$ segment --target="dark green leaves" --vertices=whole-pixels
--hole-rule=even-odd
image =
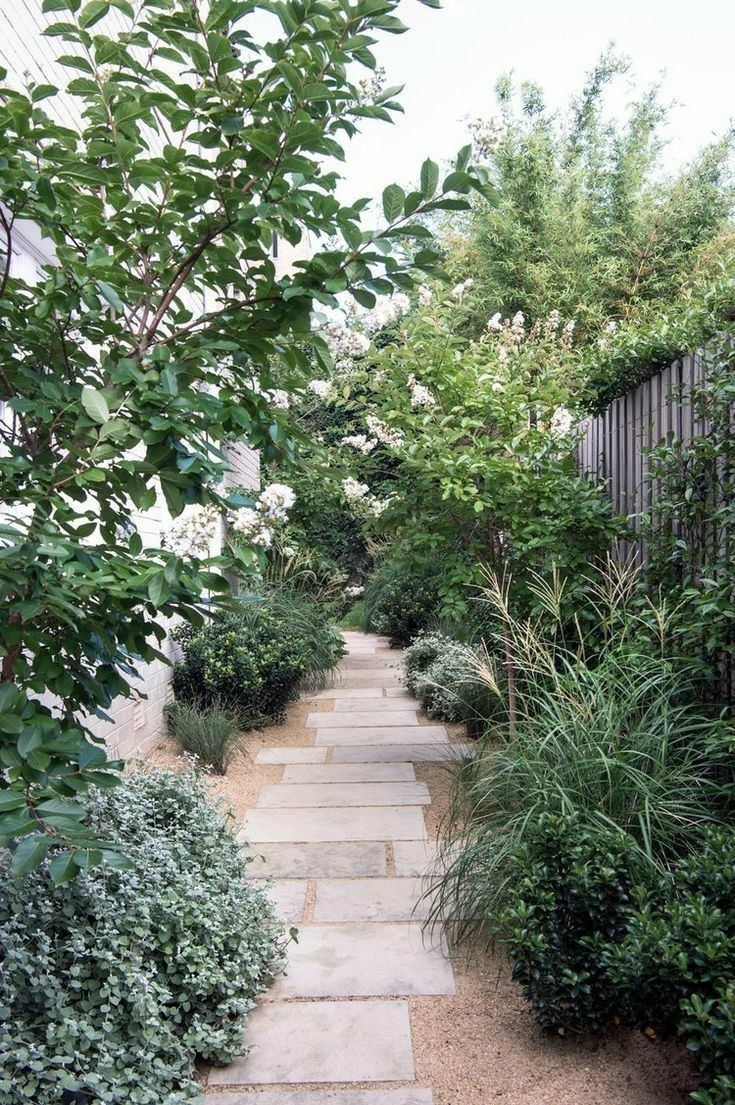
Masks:
[[[424,198],[428,199],[432,197],[436,191],[439,179],[439,167],[433,160],[427,159],[422,165],[420,177],[420,185],[422,194]]]
[[[398,184],[392,184],[387,186],[383,192],[382,198],[383,212],[387,222],[392,223],[396,221],[403,213],[403,207],[405,196],[403,189]]]

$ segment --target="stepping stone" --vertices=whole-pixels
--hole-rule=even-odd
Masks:
[[[386,688],[385,692],[386,698],[396,698],[411,697],[407,688],[403,686],[399,687],[392,687]]]
[[[446,739],[443,741],[426,744],[372,745],[361,744],[351,745],[341,745],[332,749],[332,762],[355,762],[359,763],[390,762],[438,762],[455,760],[471,753],[472,746],[452,744]]]
[[[359,921],[409,921],[424,920],[428,912],[428,903],[421,900],[424,888],[421,878],[402,878],[393,877],[370,879],[327,879],[318,881],[313,919],[315,923]]]
[[[334,702],[334,714],[373,713],[378,713],[382,715],[385,711],[390,712],[402,712],[419,710],[422,706],[417,699],[407,698],[396,702],[395,699],[382,698],[369,703],[359,698],[351,698],[349,699],[339,699]]]
[[[405,743],[426,744],[448,743],[448,736],[443,726],[434,726],[405,725],[388,727],[376,726],[355,728],[351,727],[335,727],[317,728],[315,742],[317,746],[360,745],[393,745]]]
[[[337,670],[342,671],[361,670],[359,669],[401,670],[401,661],[397,658],[380,656],[375,654],[371,655],[359,655],[355,653],[348,653],[338,661]]]
[[[322,748],[308,747],[279,747],[261,749],[257,754],[254,761],[257,764],[323,764],[326,760],[326,750]]]
[[[396,995],[449,995],[455,992],[454,977],[443,940],[433,935],[425,937],[421,924],[348,924],[344,925],[306,925],[300,927],[298,941],[290,950],[286,972],[279,976],[271,993],[278,997],[362,997]]]
[[[433,1105],[432,1090],[425,1088],[402,1088],[371,1090],[267,1091],[259,1093],[204,1095],[204,1105]]]
[[[438,851],[436,843],[424,840],[416,841],[396,841],[393,846],[396,874],[401,877],[414,876],[422,876],[429,873],[436,866]]]
[[[347,698],[352,699],[356,698],[367,699],[383,699],[383,688],[374,686],[366,686],[362,688],[332,688],[312,694],[302,695],[307,700],[342,699]]]
[[[383,782],[408,782],[415,781],[415,773],[411,764],[405,763],[383,764],[357,764],[294,765],[284,768],[282,784],[309,783]]]
[[[244,839],[253,842],[302,843],[336,841],[426,839],[426,831],[421,807],[389,807],[310,809],[306,814],[303,809],[251,809],[245,819],[241,835]]]
[[[253,1048],[249,1055],[237,1059],[226,1067],[210,1069],[208,1086],[407,1081],[415,1079],[410,1028],[408,1003],[404,1001],[261,1003],[247,1020],[246,1043]]]
[[[385,845],[380,841],[363,842],[259,844],[258,852],[247,866],[247,878],[273,877],[281,879],[330,878],[353,877],[374,877],[385,876],[387,872]]]
[[[307,883],[306,878],[298,879],[281,880],[274,882],[262,880],[253,880],[254,884],[261,886],[269,900],[273,902],[277,917],[286,923],[296,923],[302,920],[305,906]]]
[[[403,671],[396,667],[374,667],[342,672],[339,681],[339,686],[347,688],[352,686],[363,687],[379,687],[403,685]]]
[[[376,711],[365,710],[344,715],[340,713],[332,712],[310,713],[307,718],[306,723],[307,728],[317,728],[322,729],[336,727],[362,728],[378,725],[382,727],[389,727],[413,725],[418,725],[418,719],[415,712],[407,710],[381,710],[378,716]]]
[[[297,784],[276,784],[263,786],[256,804],[256,808],[291,808],[364,807],[418,805],[428,805],[431,801],[427,785],[422,782],[358,782],[353,783]]]

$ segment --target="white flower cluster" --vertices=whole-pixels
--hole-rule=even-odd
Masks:
[[[431,289],[425,285],[421,285],[418,290],[418,301],[421,306],[426,306],[433,301],[433,295]]]
[[[368,510],[371,515],[376,518],[380,517],[390,504],[392,500],[392,497],[384,500],[380,500],[376,497],[371,495],[367,497],[366,504]]]
[[[452,289],[451,296],[456,300],[460,301],[469,289],[473,286],[474,282],[472,278],[469,278],[458,284]]]
[[[291,488],[283,484],[274,483],[269,485],[262,491],[254,508],[244,507],[234,511],[230,517],[231,528],[252,544],[264,548],[270,548],[273,541],[273,528],[278,524],[287,521],[289,511],[295,502],[295,494]]]
[[[468,121],[468,127],[473,143],[476,155],[480,158],[485,159],[491,155],[504,135],[507,128],[504,120],[499,117],[485,117],[479,116],[474,119]]]
[[[436,400],[432,393],[425,386],[418,383],[415,376],[411,374],[408,379],[408,384],[411,396],[411,404],[412,408],[418,408],[433,409],[436,405]]]
[[[183,512],[173,522],[171,526],[162,537],[162,547],[182,557],[206,558],[213,554],[212,549],[220,528],[222,515],[218,507],[213,504],[203,505],[192,505],[185,507]]]
[[[348,501],[352,503],[357,502],[365,498],[369,492],[369,485],[357,481],[351,477],[347,477],[342,482],[343,491]]]
[[[358,91],[360,104],[372,104],[383,91],[386,83],[386,70],[382,67],[378,67],[369,76],[358,83]]]
[[[573,418],[570,411],[564,406],[560,406],[555,410],[550,423],[550,430],[553,435],[558,438],[562,438],[568,435],[571,431],[573,427]]]
[[[267,390],[261,387],[259,380],[253,378],[249,385],[250,390],[256,394],[261,396],[271,405],[277,409],[287,410],[291,407],[292,398],[286,390],[278,389]]]
[[[341,444],[347,446],[351,447],[366,455],[370,453],[375,448],[378,443],[377,438],[371,438],[364,434],[356,434],[346,436],[341,439]]]
[[[345,588],[345,593],[346,597],[353,599],[360,597],[364,594],[364,586],[358,585],[350,585]]]
[[[340,322],[334,321],[328,323],[323,332],[325,340],[335,364],[339,368],[349,367],[352,361],[365,355],[370,347],[370,340],[365,334]]]
[[[410,310],[411,304],[409,297],[405,293],[397,292],[390,297],[380,297],[377,301],[374,308],[365,317],[365,325],[371,330],[376,331],[391,325]]]
[[[313,379],[308,384],[306,388],[323,401],[325,401],[330,397],[332,390],[332,384],[329,380]]]
[[[604,351],[610,348],[611,343],[610,339],[617,332],[617,324],[616,320],[608,320],[604,328],[604,332],[606,336],[599,338],[597,343],[600,350]]]
[[[398,447],[403,443],[404,435],[400,430],[392,428],[385,423],[375,415],[369,413],[365,419],[368,430],[372,436],[376,438],[378,442],[390,447]]]

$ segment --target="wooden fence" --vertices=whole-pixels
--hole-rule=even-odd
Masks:
[[[615,512],[628,518],[631,531],[637,535],[619,546],[617,555],[645,562],[645,547],[640,535],[642,514],[650,511],[656,488],[648,478],[648,451],[662,441],[675,440],[685,444],[706,431],[706,427],[691,401],[691,390],[703,381],[707,366],[700,355],[684,357],[612,403],[603,414],[588,419],[582,424],[578,455],[580,469],[596,479],[604,481]]]

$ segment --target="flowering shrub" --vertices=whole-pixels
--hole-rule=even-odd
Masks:
[[[247,543],[267,549],[271,547],[276,529],[285,525],[296,498],[292,488],[284,484],[274,483],[267,486],[260,494],[254,507],[241,507],[232,513],[229,524],[231,530]]]
[[[129,869],[92,868],[65,885],[53,887],[47,863],[20,881],[11,879],[7,855],[0,860],[0,1001],[4,1022],[0,1054],[0,1096],[5,1101],[31,1101],[36,1105],[59,1105],[65,1090],[81,1092],[80,1101],[129,1102],[133,1105],[179,1105],[200,1101],[200,1088],[194,1077],[194,1059],[223,1064],[243,1050],[243,1020],[257,995],[265,990],[283,961],[282,932],[263,893],[244,880],[245,858],[217,810],[208,803],[204,786],[192,773],[154,772],[128,774],[116,789],[91,794],[89,819],[102,838],[118,842],[129,861]]]

